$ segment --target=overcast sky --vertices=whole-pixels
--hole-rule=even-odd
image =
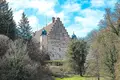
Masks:
[[[21,13],[24,11],[26,14],[30,22],[30,24],[33,30],[34,31],[38,30],[45,26],[46,26],[46,22],[48,25],[51,21],[52,17],[60,17],[60,18],[68,32],[70,36],[73,34],[73,30],[75,34],[80,37],[85,37],[91,30],[99,28],[97,27],[98,23],[103,17],[105,11],[103,10],[107,7],[113,8],[117,0],[7,0],[9,3],[9,5],[12,9],[14,13],[14,20],[15,20],[17,24],[21,17]]]

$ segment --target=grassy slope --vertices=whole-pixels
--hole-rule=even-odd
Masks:
[[[88,78],[77,76],[73,76],[75,77],[65,78],[56,78],[56,80],[98,80],[95,78]],[[102,80],[104,79],[99,79]]]
[[[73,76],[75,77],[65,78],[56,78],[56,80],[85,80],[85,78],[77,76]]]

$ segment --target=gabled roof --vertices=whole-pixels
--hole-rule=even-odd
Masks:
[[[49,35],[50,32],[50,33],[54,25],[57,22],[57,20],[60,21],[60,18],[57,18],[57,20],[56,21],[54,17],[52,18],[52,23],[49,24],[49,25],[46,26],[46,27],[44,27],[43,28],[35,32],[34,37],[35,39],[39,41],[40,40],[40,37],[43,29],[47,31],[47,35]],[[66,29],[65,29],[66,30]],[[68,33],[67,34],[68,34]],[[69,35],[68,36],[69,36]]]
[[[52,28],[55,23],[56,22],[52,23],[51,23],[45,27],[44,27],[41,29],[35,32],[35,34],[34,38],[37,40],[39,40],[39,38],[41,35],[43,29],[45,29],[47,32],[48,35],[49,33],[50,32]]]
[[[49,31],[50,32],[52,28],[55,23],[56,22],[52,23],[51,23],[45,27],[44,28],[47,32],[49,35]],[[41,30],[42,30],[42,29],[41,28]]]
[[[54,23],[50,23],[50,24],[45,27],[44,27],[38,31],[36,31],[36,35],[37,33],[41,34],[43,29],[45,29],[47,32],[48,35],[49,33],[50,32],[52,28]],[[39,36],[40,36],[40,35],[39,34]]]

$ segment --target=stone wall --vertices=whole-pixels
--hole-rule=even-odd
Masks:
[[[51,60],[61,60],[65,59],[67,49],[69,40],[70,40],[69,37],[69,36],[64,27],[61,21],[56,21],[56,23],[54,24],[52,29],[49,35],[48,40],[48,51],[50,55]]]

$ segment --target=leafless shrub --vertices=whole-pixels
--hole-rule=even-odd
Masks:
[[[27,51],[28,49],[28,54],[30,58],[34,61],[40,62],[43,66],[45,64],[44,61],[49,59],[49,57],[48,52],[44,49],[45,50],[40,50],[40,44],[38,43],[33,39],[32,40],[28,42],[28,47]]]
[[[23,43],[23,40],[17,40],[15,41],[13,42],[15,43],[11,43],[8,50],[7,51],[3,58],[1,58],[0,63],[0,80],[53,80],[53,79],[49,73],[49,72],[48,68],[44,65],[45,66],[41,65],[41,62],[37,62],[37,61],[31,59],[28,54],[28,47],[27,47],[28,45]],[[42,57],[43,56],[39,57],[42,58]],[[32,57],[32,54],[31,55]]]
[[[9,48],[9,43],[12,42],[8,37],[4,35],[0,35],[0,57],[1,57],[6,53]]]

